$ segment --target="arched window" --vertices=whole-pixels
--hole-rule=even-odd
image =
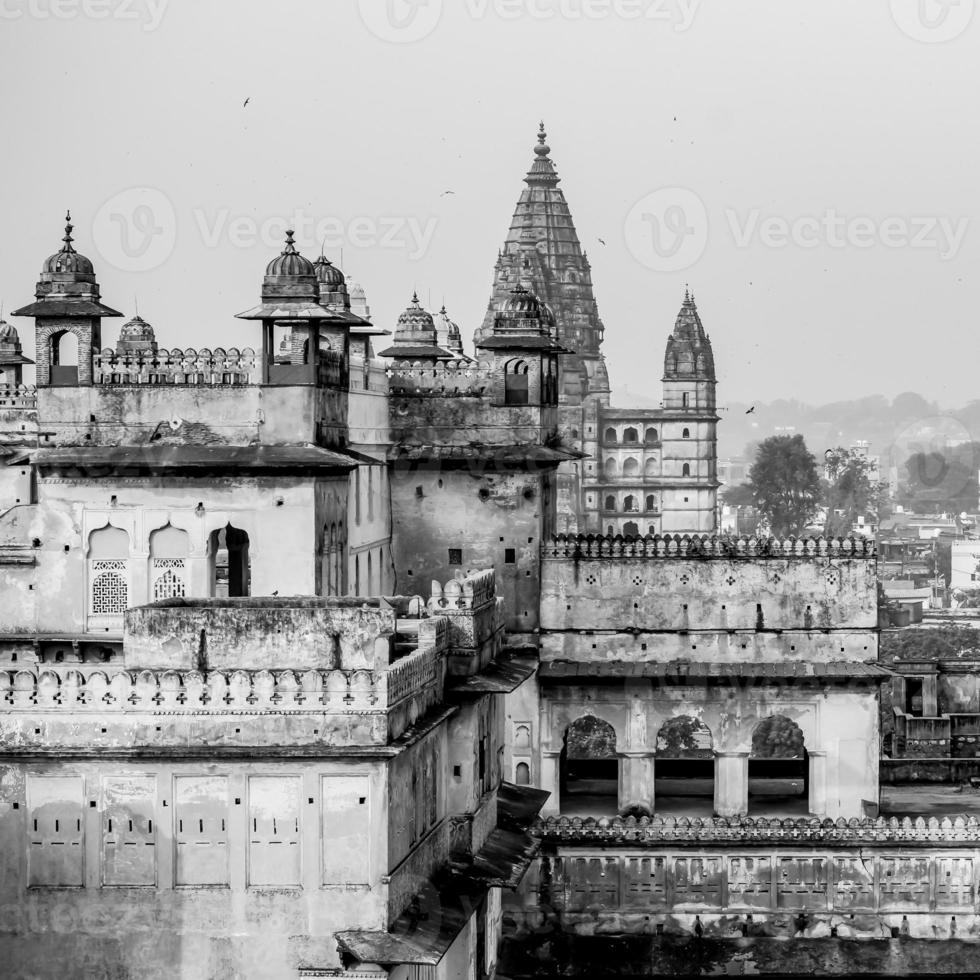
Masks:
[[[150,536],[150,588],[152,601],[183,597],[187,595],[187,561],[189,553],[189,537],[187,532],[169,525],[156,530]]]
[[[680,715],[669,719],[661,727],[656,737],[655,798],[674,797],[678,803],[696,809],[698,799],[714,799],[714,758],[712,733],[701,720],[689,715]]]
[[[624,476],[634,476],[639,474],[640,470],[639,461],[635,458],[631,457],[624,461],[622,472]]]
[[[617,433],[614,427],[609,427],[605,430],[604,437],[605,442],[609,444],[617,444]]]
[[[560,809],[562,813],[574,813],[578,805],[598,805],[614,813],[618,807],[618,784],[619,764],[615,731],[609,723],[592,715],[586,715],[575,720],[566,729],[563,748],[559,760]]]
[[[687,408],[690,404],[690,394],[687,392],[682,392],[682,407]]]
[[[659,441],[658,429],[650,427],[646,429],[644,439],[646,445],[655,444]]]
[[[690,438],[690,429],[685,427],[682,432],[682,438],[686,439]]]
[[[245,597],[250,595],[251,576],[248,534],[230,524],[211,533],[209,541],[209,560],[211,568],[212,595],[216,597]]]
[[[616,499],[614,495],[607,495],[605,499],[605,509],[608,511],[616,511]]]
[[[623,530],[624,537],[639,537],[639,526],[634,522],[630,521],[625,523]]]
[[[519,762],[515,769],[515,784],[521,786],[525,786],[530,784],[530,768],[527,762]]]
[[[682,467],[682,476],[687,477],[691,475],[690,466],[688,463],[684,463]]]
[[[334,522],[328,526],[324,526],[321,556],[321,581],[322,594],[326,596],[337,596],[342,594],[341,569],[342,550],[339,544],[338,525]]]
[[[516,725],[515,731],[514,744],[514,750],[531,750],[531,737],[530,728],[527,724]]]
[[[624,432],[624,443],[638,443],[638,430],[632,427],[628,427]]]
[[[651,494],[646,496],[646,510],[654,512],[657,510],[656,499],[654,495]]]
[[[360,595],[360,576],[359,555],[355,555],[354,576],[354,595]]]
[[[629,512],[634,512],[637,510],[636,503],[636,498],[632,495],[627,495],[624,499],[624,511]]]
[[[73,386],[78,384],[78,339],[74,333],[66,330],[51,335],[49,352],[50,360],[50,383],[54,386]]]
[[[504,379],[505,389],[504,404],[509,405],[525,405],[529,403],[528,373],[529,369],[527,362],[520,360],[512,360],[505,365],[505,375]]]
[[[89,537],[89,605],[88,628],[92,630],[117,631],[122,629],[124,613],[129,604],[129,556],[130,542],[128,532],[108,524],[102,528],[92,532]]]
[[[647,476],[653,476],[657,475],[659,467],[658,459],[654,456],[646,459],[644,471]]]
[[[773,715],[762,720],[753,731],[748,768],[748,801],[750,813],[763,813],[777,809],[782,813],[786,809],[805,816],[809,809],[808,803],[809,789],[809,763],[803,733],[798,724],[784,715]]]
[[[616,477],[618,474],[618,467],[615,459],[611,457],[606,459],[604,466],[604,472],[606,477]]]

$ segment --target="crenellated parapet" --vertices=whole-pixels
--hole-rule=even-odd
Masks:
[[[32,385],[17,384],[19,385],[10,385],[0,386],[0,409],[12,409],[37,410],[37,394],[36,387]]]
[[[629,558],[656,558],[749,559],[876,558],[875,541],[858,537],[835,538],[813,537],[788,538],[711,535],[661,535],[629,538],[618,535],[560,535],[554,537],[543,553],[545,558],[584,560]]]
[[[149,350],[121,354],[109,347],[94,353],[92,359],[93,383],[131,385],[157,384],[242,385],[260,383],[259,357],[252,348],[233,349],[167,349]]]
[[[615,844],[635,846],[670,844],[695,846],[732,843],[793,845],[802,844],[857,845],[861,844],[942,845],[967,845],[973,847],[980,844],[980,822],[974,815],[924,818],[855,818],[847,819],[738,817],[734,818],[693,818],[673,816],[592,818],[559,816],[543,819],[536,824],[533,835],[551,844]]]
[[[221,712],[240,710],[315,711],[343,713],[386,710],[407,697],[426,688],[440,686],[439,652],[426,650],[404,657],[386,670],[255,670],[213,671],[149,670],[87,673],[43,671],[0,671],[0,705],[9,711],[37,709],[136,712],[156,711]]]
[[[460,395],[481,396],[490,392],[492,383],[492,365],[490,361],[471,362],[464,360],[453,360],[428,364],[407,360],[394,360],[386,371],[391,395],[414,396],[453,396]]]
[[[494,570],[489,569],[448,581],[443,585],[437,581],[432,581],[432,592],[428,604],[429,614],[447,624],[450,672],[458,674],[471,673],[484,667],[497,653],[501,644],[500,635],[503,629],[502,599],[496,595]]]

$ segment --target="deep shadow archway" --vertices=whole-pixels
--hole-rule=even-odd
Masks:
[[[591,715],[585,715],[572,722],[565,731],[559,763],[560,808],[562,813],[598,813],[610,815],[617,813],[619,790],[619,758],[616,748],[616,733],[611,724]]]
[[[806,815],[809,811],[809,760],[802,730],[794,721],[783,715],[772,715],[759,723],[753,731],[751,750],[748,766],[748,806],[750,814],[771,814]]]

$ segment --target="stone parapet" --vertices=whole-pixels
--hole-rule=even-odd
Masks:
[[[775,845],[863,845],[886,844],[967,847],[980,847],[980,822],[976,817],[959,815],[942,817],[845,819],[736,817],[732,818],[641,817],[609,818],[549,817],[538,822],[532,832],[543,841],[556,846],[610,844],[620,846],[701,846],[709,844]]]
[[[251,348],[207,349],[161,349],[130,354],[119,354],[109,347],[92,355],[93,384],[186,384],[225,385],[258,384],[260,379],[258,354]]]
[[[602,535],[560,535],[554,537],[543,553],[544,559],[568,559],[581,560],[639,558],[763,559],[768,558],[856,558],[875,559],[876,553],[874,541],[860,538],[765,538],[704,535],[661,535],[631,538]]]
[[[437,396],[470,395],[481,396],[490,393],[493,378],[492,363],[488,361],[476,362],[457,360],[428,364],[406,360],[394,360],[387,371],[389,390],[392,395],[424,396],[429,395]]]

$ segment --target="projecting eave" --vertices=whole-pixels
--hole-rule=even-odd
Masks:
[[[402,964],[435,965],[440,962],[491,888],[516,888],[539,851],[539,843],[526,832],[550,794],[533,788],[501,783],[498,793],[498,827],[494,829],[468,865],[455,864],[438,874],[429,887],[421,889],[416,901],[385,931],[348,931],[337,933],[338,948],[360,962],[390,967]]]
[[[642,662],[624,661],[578,662],[556,660],[540,664],[538,678],[556,681],[575,681],[596,679],[653,678],[677,682],[723,682],[728,679],[791,680],[828,682],[856,680],[879,682],[890,678],[893,672],[876,663],[855,661],[807,662],[797,661],[741,663],[700,662],[696,661]]]
[[[318,304],[303,300],[297,301],[281,300],[277,302],[262,303],[244,312],[236,314],[236,318],[251,320],[279,319],[286,320],[317,320],[342,325],[350,323],[347,316],[328,309]]]
[[[394,464],[405,462],[424,464],[436,464],[443,469],[457,467],[464,468],[476,462],[508,469],[527,467],[538,469],[547,469],[555,467],[564,462],[588,458],[588,454],[566,448],[553,448],[545,446],[506,446],[485,444],[468,446],[438,446],[430,445],[408,446],[397,446],[392,449],[389,459]]]
[[[457,360],[456,355],[440,347],[432,345],[400,345],[396,344],[378,353],[377,356],[394,359],[403,359],[422,358],[438,360]]]
[[[28,317],[121,317],[123,314],[101,303],[90,300],[66,300],[51,299],[40,300],[14,311],[9,315]]]
[[[205,475],[217,472],[250,473],[346,473],[357,467],[357,461],[350,456],[315,446],[186,446],[160,445],[131,447],[77,447],[36,450],[29,458],[41,473],[56,471],[79,476],[124,472]]]
[[[532,676],[537,668],[538,660],[536,655],[519,655],[495,660],[479,673],[466,676],[451,676],[447,678],[450,694],[457,696],[473,695],[478,697],[490,693],[506,694],[512,692]]]
[[[538,335],[513,336],[507,335],[493,335],[475,344],[476,349],[531,350],[542,350],[557,353],[575,353],[551,338]]]

